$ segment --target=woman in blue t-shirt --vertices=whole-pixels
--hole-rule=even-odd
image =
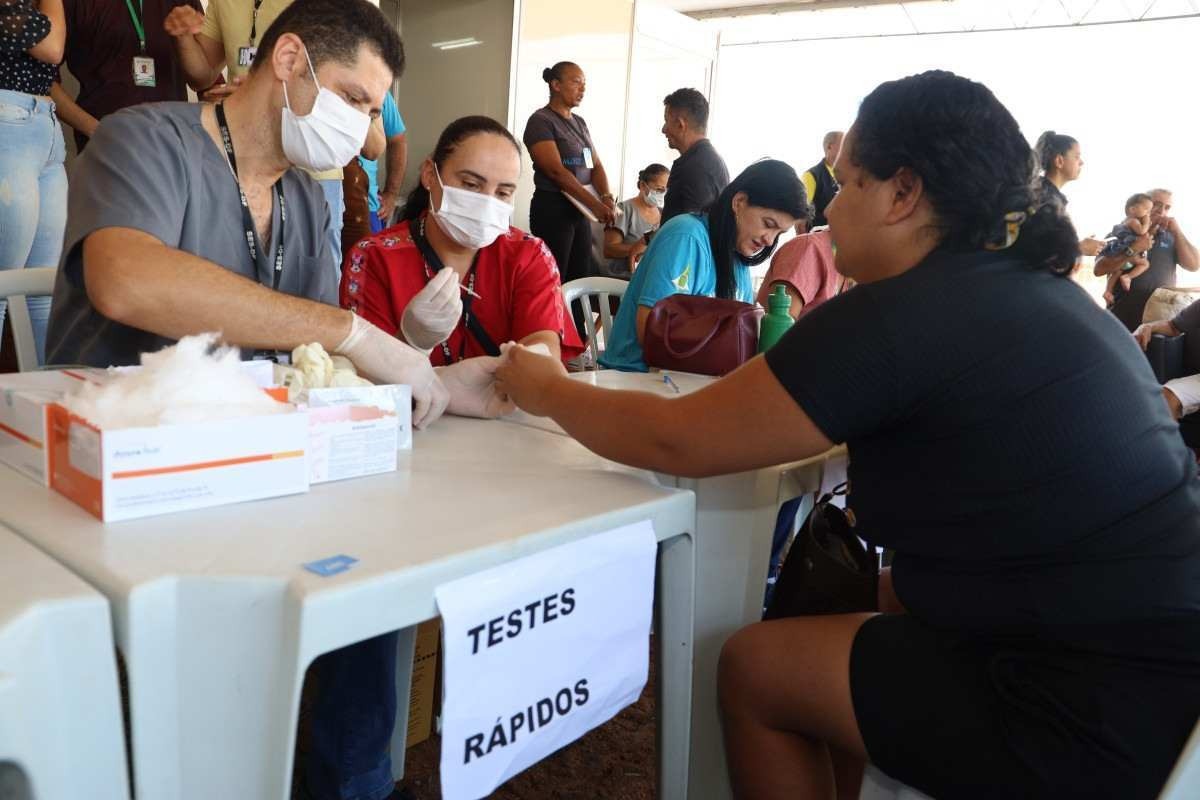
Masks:
[[[792,167],[781,161],[767,159],[753,163],[726,187],[705,215],[683,214],[669,220],[654,236],[630,282],[614,322],[611,338],[600,361],[603,366],[628,371],[647,371],[642,345],[647,320],[654,305],[663,298],[678,293],[755,302],[749,268],[765,261],[773,254],[779,235],[804,215],[807,205],[803,184]]]
[[[703,478],[795,461],[846,443],[855,532],[896,555],[878,584],[878,612],[800,617],[753,624],[728,639],[717,671],[726,750],[735,795],[742,798],[857,797],[863,760],[933,797],[981,800],[1156,797],[1200,716],[1200,483],[1194,456],[1184,444],[1143,353],[1121,324],[1068,278],[1080,251],[1074,227],[1035,186],[1033,153],[1013,117],[986,87],[947,72],[929,72],[880,85],[863,101],[834,167],[841,189],[826,211],[837,247],[836,267],[857,285],[802,317],[773,348],[702,390],[677,397],[599,388],[568,377],[561,363],[514,346],[497,372],[497,387],[528,413],[551,416],[570,435],[605,458],[661,473]]]

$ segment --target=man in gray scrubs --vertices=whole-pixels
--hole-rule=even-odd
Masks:
[[[331,220],[320,187],[294,166],[312,169],[353,158],[361,149],[372,116],[378,116],[384,94],[405,63],[400,39],[379,11],[363,0],[301,0],[284,11],[263,37],[260,55],[243,86],[220,106],[179,103],[145,104],[106,117],[72,174],[63,261],[56,282],[47,346],[48,363],[102,366],[136,364],[140,353],[158,349],[185,335],[220,330],[225,341],[248,350],[287,351],[302,343],[319,342],[328,350],[348,356],[363,374],[379,382],[410,384],[415,399],[414,424],[427,425],[449,405],[452,412],[473,413],[490,390],[490,363],[471,363],[462,371],[433,371],[426,356],[337,306],[336,270],[324,242]]]
[[[403,67],[402,42],[379,11],[364,0],[297,0],[266,30],[248,80],[221,105],[172,103],[142,105],[107,116],[77,164],[71,181],[64,257],[56,282],[48,345],[50,363],[134,364],[140,355],[189,334],[220,330],[225,341],[248,350],[288,350],[313,340],[350,358],[362,373],[380,382],[411,384],[416,404],[414,423],[430,423],[443,411],[490,417],[504,411],[494,392],[493,372],[498,359],[472,359],[434,371],[427,356],[336,305],[335,269],[324,238],[331,219],[318,184],[293,166],[317,169],[350,161],[362,147],[371,115],[378,115],[386,92]],[[320,688],[312,713],[312,743],[303,763],[303,795],[321,800],[380,800],[394,792],[389,746],[397,709],[395,686],[397,634],[387,634],[323,655],[314,666]],[[248,785],[236,796],[253,797],[257,791]]]

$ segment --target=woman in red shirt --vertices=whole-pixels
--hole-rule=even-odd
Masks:
[[[340,304],[378,327],[429,353],[434,365],[444,365],[475,356],[498,355],[500,342],[544,343],[556,358],[570,359],[585,349],[562,301],[557,263],[542,241],[509,225],[520,166],[520,146],[505,127],[489,117],[474,116],[457,119],[442,132],[432,156],[421,165],[420,181],[407,200],[400,223],[351,247],[344,264],[340,295]]]

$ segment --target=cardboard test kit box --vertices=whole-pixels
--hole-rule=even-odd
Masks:
[[[304,492],[309,489],[308,454],[308,414],[302,411],[207,422],[102,431],[57,403],[48,407],[47,447],[51,487],[106,522]]]

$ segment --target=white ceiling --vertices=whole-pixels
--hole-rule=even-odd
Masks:
[[[677,11],[686,13],[707,12],[737,9],[749,12],[765,10],[761,7],[773,7],[769,10],[775,12],[814,9],[821,7],[838,7],[889,4],[896,4],[901,0],[823,0],[735,0],[658,0],[663,4]]]

